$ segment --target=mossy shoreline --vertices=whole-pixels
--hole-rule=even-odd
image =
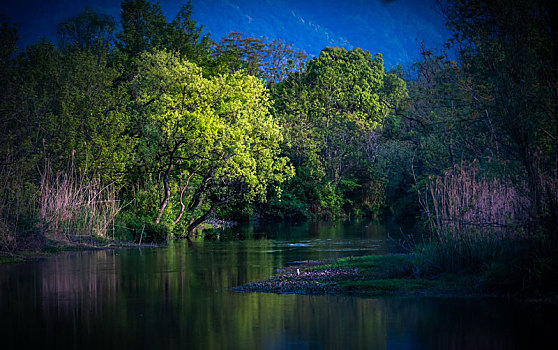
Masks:
[[[353,295],[367,297],[398,296],[450,297],[499,297],[529,300],[541,300],[558,302],[558,295],[533,293],[529,294],[492,288],[481,274],[445,274],[427,277],[417,275],[413,270],[412,257],[407,254],[388,254],[345,258],[334,261],[308,261],[282,269],[278,270],[276,274],[262,281],[252,282],[232,289],[239,292],[316,295]]]

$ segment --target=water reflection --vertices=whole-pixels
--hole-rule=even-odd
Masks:
[[[181,241],[161,249],[83,252],[69,253],[35,263],[0,266],[0,335],[3,339],[2,348],[50,347],[109,348],[269,349],[299,348],[308,349],[353,349],[442,348],[446,349],[477,348],[503,349],[533,347],[550,338],[556,308],[552,306],[543,307],[496,300],[468,300],[409,298],[366,299],[353,297],[241,294],[230,291],[230,287],[267,277],[277,268],[298,260],[324,259],[356,254],[383,253],[391,248],[385,238],[390,227],[361,223],[350,225],[304,225],[296,227],[250,228],[244,230],[244,240],[235,240],[235,231],[224,233],[222,240],[194,242],[191,246]]]

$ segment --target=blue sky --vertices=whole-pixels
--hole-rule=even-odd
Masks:
[[[422,40],[427,47],[440,47],[449,36],[444,26],[444,20],[435,7],[435,0],[252,0],[193,0],[194,19],[211,33],[212,39],[217,40],[231,31],[243,32],[246,36],[265,37],[272,39],[279,38],[312,55],[317,55],[324,46],[342,46],[348,48],[360,47],[373,53],[381,52],[388,67],[399,63],[408,64],[419,58],[419,44]],[[61,21],[77,14],[88,6],[118,18],[120,11],[120,0],[3,0],[0,4],[0,13],[8,17],[11,22],[20,23],[20,47],[35,42],[44,37],[52,41],[56,40],[56,24]],[[175,16],[179,7],[187,1],[170,0],[159,2],[169,22]]]

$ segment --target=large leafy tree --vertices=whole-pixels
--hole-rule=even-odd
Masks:
[[[290,144],[289,154],[298,168],[298,177],[308,190],[305,197],[316,202],[321,207],[334,212],[339,211],[344,199],[349,199],[344,203],[350,207],[357,203],[367,202],[371,204],[370,209],[382,200],[372,164],[375,160],[377,134],[383,120],[390,110],[388,104],[396,104],[403,94],[405,84],[396,75],[385,75],[381,54],[372,58],[371,54],[360,49],[348,50],[340,48],[327,48],[321,51],[320,56],[309,61],[304,72],[292,74],[274,89],[275,103],[274,111],[282,118],[288,131]]]
[[[125,110],[127,95],[123,85],[116,85],[115,81],[120,77],[119,69],[108,65],[106,56],[99,56],[89,51],[74,50],[63,53],[55,49],[53,45],[43,42],[27,48],[17,59],[16,90],[7,101],[12,121],[9,133],[13,141],[6,143],[14,146],[19,145],[17,158],[26,160],[26,164],[32,167],[40,160],[47,159],[57,168],[62,168],[70,160],[85,173],[100,175],[111,181],[122,179],[122,174],[128,153],[126,149],[128,140],[124,133],[128,118]]]
[[[200,66],[213,69],[215,65],[211,56],[209,34],[202,35],[203,27],[198,25],[192,18],[192,6],[190,1],[183,5],[174,19],[168,23],[159,4],[144,0],[124,0],[121,5],[121,15],[122,31],[117,34],[119,49],[130,59],[137,57],[143,52],[155,49],[168,49],[179,53],[182,57],[194,62]]]
[[[360,137],[375,129],[384,115],[379,95],[383,84],[384,75],[382,58],[379,54],[373,59],[370,53],[359,49],[347,51],[340,48],[326,48],[321,52],[319,57],[309,62],[305,74],[305,81],[309,89],[309,95],[311,107],[309,116],[316,127],[321,143],[321,155],[324,162],[329,180],[333,182],[338,181],[346,170],[345,166],[351,163],[348,158],[354,159],[355,153]]]
[[[270,182],[281,182],[292,173],[285,158],[280,156],[279,144],[282,140],[281,130],[268,112],[269,103],[266,90],[258,79],[238,73],[222,75],[208,79],[203,77],[201,70],[194,64],[182,59],[175,53],[164,51],[154,51],[142,54],[138,62],[138,72],[132,83],[132,89],[136,97],[137,122],[139,139],[138,152],[138,167],[145,169],[144,175],[161,182],[162,195],[155,221],[160,222],[169,211],[169,203],[180,203],[180,208],[174,211],[173,220],[178,224],[186,210],[190,218],[187,228],[189,233],[217,208],[238,197],[244,200],[262,199]]]

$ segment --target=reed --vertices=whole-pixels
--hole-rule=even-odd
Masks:
[[[521,186],[499,177],[489,178],[479,174],[478,166],[474,163],[468,166],[462,165],[446,171],[443,175],[431,178],[419,194],[419,198],[432,236],[431,239],[415,248],[415,253],[418,269],[431,272],[458,272],[466,270],[477,272],[498,260],[507,259],[517,252],[518,248],[526,239],[524,228],[529,220],[528,211],[531,204]]]
[[[98,237],[107,238],[107,233],[114,229],[115,219],[121,209],[117,191],[114,184],[103,185],[98,177],[90,178],[80,173],[71,167],[69,172],[55,172],[47,165],[41,175],[39,203],[39,217],[44,226],[44,231],[48,238],[59,240],[72,240],[87,237]]]

